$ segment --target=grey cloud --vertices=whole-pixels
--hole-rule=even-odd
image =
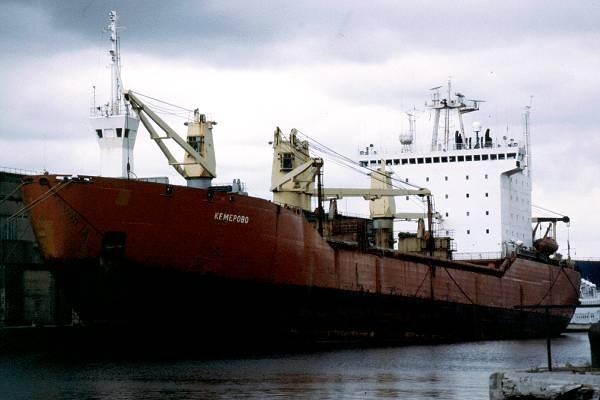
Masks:
[[[408,51],[426,51],[430,49],[450,53],[506,45],[532,37],[548,38],[567,35],[598,34],[597,22],[600,15],[599,3],[591,1],[566,4],[560,1],[506,2],[463,1],[449,4],[445,2],[395,1],[370,2],[360,1],[304,2],[256,1],[188,1],[170,2],[148,0],[121,2],[118,6],[122,24],[127,27],[123,46],[168,57],[192,58],[206,63],[234,66],[262,65],[272,63],[310,63],[326,60],[348,60],[361,63],[380,62]],[[22,38],[44,42],[46,38],[72,38],[69,44],[83,46],[97,38],[102,27],[106,25],[107,14],[114,1],[36,1],[7,3],[12,12],[13,28],[20,27]],[[287,46],[297,46],[305,43],[316,43],[307,53],[300,49],[297,54]],[[56,49],[65,48],[65,42],[53,40]]]

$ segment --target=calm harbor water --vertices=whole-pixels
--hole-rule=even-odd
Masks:
[[[237,399],[293,398],[312,399],[488,399],[488,375],[497,370],[517,368],[521,369],[546,365],[546,344],[544,340],[481,342],[474,343],[328,351],[307,353],[273,354],[239,358],[231,357],[216,359],[171,358],[115,359],[108,357],[63,356],[47,353],[0,355],[0,399]],[[553,357],[555,365],[568,363],[582,365],[590,362],[589,344],[587,334],[573,333],[553,340]]]

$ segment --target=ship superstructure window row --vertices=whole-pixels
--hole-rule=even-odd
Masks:
[[[433,157],[401,158],[403,159],[385,159],[385,165],[407,165],[439,163],[455,162],[476,161],[496,160],[515,159],[517,158],[517,153],[493,153],[495,154],[490,154],[468,155]],[[371,160],[367,161],[360,161],[361,166],[365,167],[369,164],[373,165],[380,164],[382,160]]]

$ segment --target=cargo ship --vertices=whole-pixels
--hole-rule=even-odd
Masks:
[[[444,217],[433,209],[432,192],[424,187],[408,187],[397,183],[383,158],[364,166],[372,181],[368,188],[329,188],[322,185],[323,158],[311,155],[311,143],[294,130],[287,136],[278,128],[274,132],[271,186],[273,200],[249,196],[238,179],[229,185],[214,185],[216,162],[212,131],[215,124],[197,111],[187,125],[187,138],[180,137],[138,94],[129,90],[122,98],[128,101],[127,112],[144,125],[169,162],[187,180],[187,187],[131,177],[127,145],[111,145],[120,155],[116,157],[122,177],[42,175],[25,178],[22,192],[44,259],[62,283],[81,321],[87,324],[145,327],[149,333],[157,326],[169,326],[228,342],[249,338],[300,338],[319,341],[363,341],[377,343],[441,340],[454,341],[537,337],[562,333],[574,313],[571,308],[552,308],[547,312],[531,306],[576,304],[578,300],[580,275],[570,262],[518,243],[498,256],[458,260],[453,257],[453,239],[435,226]],[[370,217],[345,216],[338,212],[337,199],[351,196],[364,198],[370,204]],[[93,125],[99,141],[111,137],[125,142],[123,125],[120,137],[109,112],[105,116],[107,126]],[[396,213],[395,198],[413,197],[427,205],[425,211]],[[413,220],[415,232],[394,235],[394,220]],[[184,159],[178,163],[166,143],[172,141],[184,150]],[[123,124],[132,123],[128,118],[120,117]]]

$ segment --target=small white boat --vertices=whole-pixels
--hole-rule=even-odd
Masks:
[[[581,305],[596,305],[599,307],[578,307],[575,312],[566,330],[575,331],[586,331],[590,328],[591,324],[596,323],[600,321],[600,293],[594,283],[582,278],[580,286],[580,301]]]

